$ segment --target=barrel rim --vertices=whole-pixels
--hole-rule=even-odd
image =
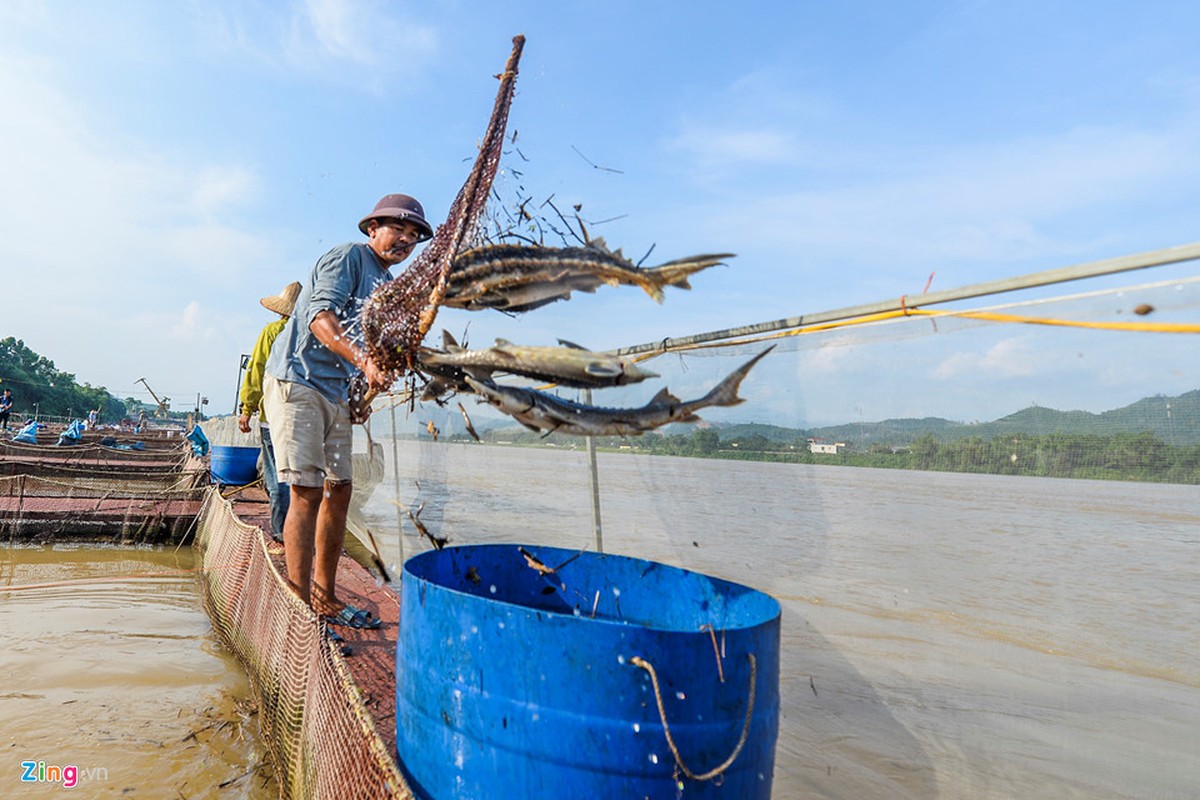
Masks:
[[[726,628],[727,631],[750,630],[781,621],[782,606],[776,598],[759,589],[724,578],[658,561],[615,553],[601,553],[577,550],[550,545],[494,542],[477,544],[453,545],[416,554],[405,561],[402,570],[402,592],[416,589],[410,581],[418,581],[456,598],[457,602],[476,602],[494,604],[528,613],[544,614],[561,620],[578,620],[582,623],[640,627],[683,634],[693,632],[672,627],[659,627],[638,622],[600,617],[593,618],[560,610],[537,607],[499,597],[491,597],[474,593],[430,579],[414,572],[413,565],[446,557],[447,554],[489,550],[518,550],[522,548],[535,548],[539,551],[553,551],[557,553],[580,553],[579,557],[587,560],[606,559],[619,560],[630,564],[651,565],[682,575],[702,576],[722,588],[728,587],[753,598],[752,602],[762,606],[761,612],[753,615],[754,620],[743,625]],[[698,631],[696,635],[708,636],[708,632]]]

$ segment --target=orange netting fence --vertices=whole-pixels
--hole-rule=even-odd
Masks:
[[[392,754],[378,734],[361,695],[334,644],[323,634],[323,622],[290,590],[275,563],[263,531],[236,518],[231,503],[212,490],[201,513],[195,543],[201,550],[206,586],[206,607],[215,627],[246,668],[259,703],[261,726],[278,766],[281,797],[300,798],[412,798]]]

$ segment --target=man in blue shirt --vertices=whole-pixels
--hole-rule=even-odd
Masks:
[[[273,345],[266,367],[263,386],[263,406],[271,422],[279,482],[291,485],[291,497],[283,532],[287,577],[301,599],[330,622],[361,628],[379,627],[369,613],[341,602],[336,596],[336,572],[345,537],[346,517],[352,490],[352,429],[348,398],[351,379],[361,373],[372,389],[388,389],[394,377],[378,367],[364,349],[359,314],[363,302],[380,283],[393,279],[388,269],[408,258],[416,244],[433,236],[420,203],[408,195],[395,194],[384,196],[358,225],[369,241],[339,245],[320,257],[302,288],[291,317]]]
[[[13,398],[10,389],[4,389],[2,395],[0,395],[0,420],[5,431],[9,430],[9,421],[13,406]]]

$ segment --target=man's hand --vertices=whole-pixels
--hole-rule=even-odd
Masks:
[[[376,364],[369,356],[365,356],[361,367],[369,388],[376,392],[388,390],[394,382],[394,376],[391,372],[380,369]]]
[[[242,413],[238,419],[238,428],[243,433],[250,433],[251,429],[250,424],[251,415],[247,413]]]

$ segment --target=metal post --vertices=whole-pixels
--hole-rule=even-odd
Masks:
[[[397,526],[399,550],[399,568],[398,572],[402,574],[403,566],[405,560],[401,511],[399,468],[395,404],[393,396],[390,408],[391,424],[395,503],[397,518]]]
[[[233,409],[233,414],[236,416],[240,415],[240,397],[243,372],[249,367],[250,355],[246,354],[241,354],[237,378],[237,382],[235,388],[235,397]]]
[[[597,463],[594,436],[586,436],[586,446],[590,467],[590,478],[594,534],[596,550],[599,554],[604,552],[603,545]],[[583,389],[583,402],[590,406],[592,402],[592,389]]]

